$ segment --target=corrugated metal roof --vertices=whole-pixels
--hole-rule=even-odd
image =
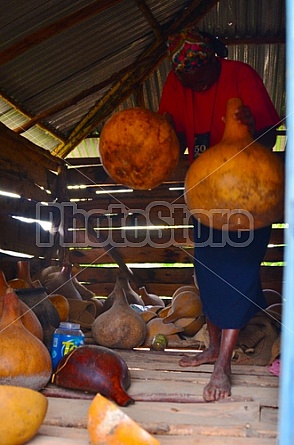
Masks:
[[[154,32],[136,2],[127,0],[107,2],[84,0],[77,1],[41,0],[22,1],[12,0],[3,5],[0,21],[0,40],[2,44],[1,51],[21,41],[27,44],[27,39],[35,32],[42,33],[46,38],[35,45],[28,45],[26,50],[2,65],[0,76],[1,89],[5,99],[10,98],[10,102],[3,99],[0,103],[1,121],[12,129],[23,126],[30,118],[65,103],[65,108],[44,118],[45,131],[36,125],[22,134],[44,148],[52,150],[60,143],[56,135],[65,140],[73,129],[95,104],[100,101],[111,87],[118,72],[135,63],[136,59],[156,40]],[[283,116],[285,112],[285,49],[282,41],[285,34],[285,0],[220,0],[199,23],[199,28],[214,33],[223,38],[233,39],[237,37],[273,40],[273,44],[229,44],[229,58],[242,60],[252,65],[262,76],[279,113]],[[146,3],[162,30],[175,21],[191,2],[180,0],[148,0]],[[163,83],[169,70],[169,64],[165,59],[144,84],[144,95],[147,107],[157,109]],[[71,26],[47,36],[45,32],[47,27],[84,8],[97,8],[106,5],[100,13],[91,15]],[[70,103],[77,95],[98,85],[103,87],[75,102]],[[120,105],[117,109],[135,105],[134,95]],[[16,111],[14,105],[18,105],[29,117]],[[150,57],[150,68],[154,62]]]

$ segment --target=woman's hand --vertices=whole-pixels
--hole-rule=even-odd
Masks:
[[[235,118],[242,124],[247,126],[249,131],[253,136],[255,127],[255,122],[252,114],[249,107],[244,105],[242,105],[236,109],[235,114]]]

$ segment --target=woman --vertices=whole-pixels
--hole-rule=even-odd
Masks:
[[[279,122],[279,117],[259,75],[248,65],[241,62],[226,60],[227,52],[225,46],[217,39],[192,27],[170,37],[168,43],[168,48],[172,66],[163,89],[159,112],[167,116],[174,126],[183,149],[188,148],[191,162],[205,150],[219,142],[222,138],[225,126],[224,121],[227,100],[238,96],[244,104],[235,111],[235,119],[248,126],[252,134],[261,143],[271,149],[275,145],[276,133],[275,129]],[[203,397],[207,401],[214,401],[231,395],[231,358],[240,329],[261,309],[266,307],[260,280],[260,264],[264,256],[269,240],[271,227],[254,230],[252,243],[246,243],[247,233],[240,234],[233,232],[226,233],[206,227],[194,220],[195,259],[194,264],[204,313],[206,317],[210,340],[210,346],[203,352],[191,357],[183,357],[180,366],[197,366],[204,363],[214,363],[214,369],[210,381],[204,389]],[[229,236],[230,242],[218,247]]]

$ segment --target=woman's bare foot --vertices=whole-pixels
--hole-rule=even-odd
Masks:
[[[203,392],[203,396],[204,400],[208,402],[215,401],[228,397],[231,395],[230,371],[226,372],[222,367],[215,367],[215,368],[211,376],[210,382],[206,385]]]
[[[183,367],[196,366],[198,366],[202,364],[208,364],[215,363],[218,357],[219,353],[219,349],[214,349],[216,348],[209,347],[209,348],[193,356],[185,356],[179,361],[179,365]]]

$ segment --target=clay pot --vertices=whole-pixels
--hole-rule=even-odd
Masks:
[[[86,345],[78,348],[60,360],[56,371],[53,377],[53,383],[59,386],[86,391],[92,393],[99,393],[115,401],[119,406],[125,406],[135,402],[126,392],[130,385],[131,381],[129,370],[125,362],[116,352],[104,347],[95,345]]]
[[[284,167],[279,157],[274,153],[253,139],[246,125],[242,124],[235,119],[235,110],[243,103],[239,98],[232,98],[227,103],[226,121],[224,134],[220,143],[210,148],[195,160],[190,166],[185,179],[185,199],[188,207],[192,214],[204,224],[222,230],[257,229],[269,225],[283,216],[284,203]]]
[[[20,320],[20,307],[19,300],[13,289],[9,289],[3,297],[3,310],[0,322],[0,385],[8,385],[21,386],[37,390],[44,388],[50,379],[52,370],[52,364],[50,355],[45,345],[25,328]]]

